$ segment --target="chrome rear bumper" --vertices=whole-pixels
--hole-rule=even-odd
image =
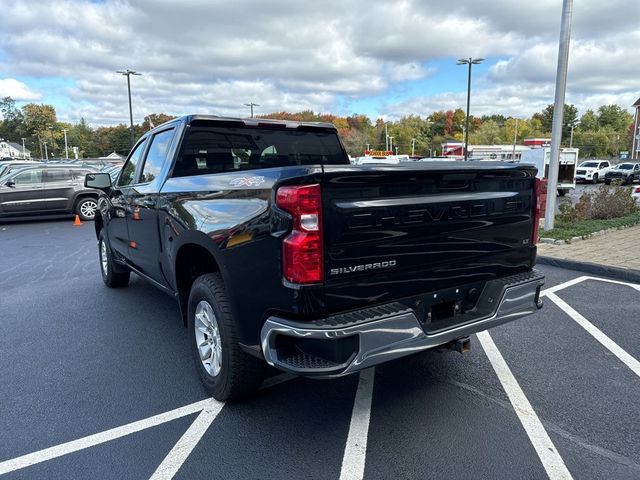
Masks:
[[[544,276],[535,270],[528,273],[505,277],[487,282],[474,309],[460,316],[459,321],[449,328],[433,331],[426,329],[416,316],[415,310],[399,302],[309,322],[294,321],[275,316],[268,318],[261,331],[261,345],[265,359],[271,365],[282,370],[301,375],[327,378],[343,376],[375,365],[450,342],[533,313],[542,307],[539,298],[540,287],[544,284]],[[309,341],[332,342],[344,351],[339,361],[329,360],[316,354],[305,353],[304,347]],[[289,346],[285,349],[281,348],[282,343]]]

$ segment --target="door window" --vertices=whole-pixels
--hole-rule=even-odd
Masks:
[[[607,162],[603,162],[601,168],[604,168],[609,167],[609,163]]]
[[[47,183],[62,182],[72,180],[71,172],[66,169],[53,169],[45,171],[44,181]]]
[[[147,183],[153,181],[159,174],[167,155],[168,150],[173,136],[174,130],[170,129],[154,135],[146,157],[140,180],[140,183]]]
[[[13,179],[15,185],[26,185],[37,184],[42,182],[42,170],[38,169],[30,170],[17,174]]]
[[[140,161],[145,146],[147,142],[145,140],[137,146],[131,154],[129,158],[124,165],[120,176],[117,185],[120,186],[125,186],[133,184],[135,176],[136,169]]]

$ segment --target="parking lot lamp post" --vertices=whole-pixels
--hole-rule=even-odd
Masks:
[[[26,159],[26,155],[25,142],[26,139],[23,137],[21,138],[22,142],[22,147],[23,155],[23,159]]]
[[[47,142],[43,142],[44,147],[45,159],[45,160],[49,160],[48,159]]]
[[[559,170],[560,149],[562,132],[567,75],[573,4],[573,0],[563,0],[556,78],[552,130],[550,158],[549,163],[546,204],[546,213],[544,223],[544,230],[554,229],[556,202],[557,186]]]
[[[464,150],[464,161],[468,160],[468,141],[469,125],[470,103],[471,81],[471,72],[473,64],[480,64],[485,59],[481,58],[474,58],[470,57],[465,59],[460,59],[457,61],[457,65],[468,65],[468,77],[467,94],[466,117],[465,131]]]
[[[52,151],[52,155],[53,157],[54,139],[53,133],[54,127],[52,126],[47,127],[49,128],[51,140],[51,143],[50,143]]]
[[[65,158],[68,159],[68,151],[67,134],[67,129],[63,129],[64,134],[65,148]]]
[[[251,102],[249,103],[245,103],[244,106],[246,106],[250,107],[250,117],[253,118],[254,116],[254,108],[255,106],[259,106],[261,105]]]
[[[130,118],[130,130],[131,148],[134,144],[134,134],[133,125],[132,106],[131,95],[130,80],[130,76],[133,75],[139,76],[142,74],[131,70],[127,69],[123,71],[119,71],[115,72],[127,77],[128,99]]]

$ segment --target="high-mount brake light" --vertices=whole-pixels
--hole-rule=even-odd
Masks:
[[[284,239],[282,249],[282,259],[283,275],[286,281],[295,284],[311,284],[324,282],[324,268],[322,226],[322,211],[321,190],[319,184],[307,185],[285,186],[278,188],[276,195],[276,205],[283,210],[291,214],[293,218],[293,225],[292,232]]]

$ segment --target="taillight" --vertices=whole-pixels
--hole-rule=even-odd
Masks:
[[[640,187],[636,187],[635,189],[635,193],[640,193]]]
[[[536,245],[538,240],[539,227],[541,208],[541,181],[537,176],[534,180],[533,189],[534,202],[533,207],[533,227],[531,243],[532,245]]]
[[[278,189],[276,195],[276,205],[283,210],[291,214],[293,218],[293,225],[292,232],[283,240],[282,255],[283,277],[289,282],[297,284],[321,283],[324,279],[322,224],[322,206],[320,184],[292,186],[283,186]]]

